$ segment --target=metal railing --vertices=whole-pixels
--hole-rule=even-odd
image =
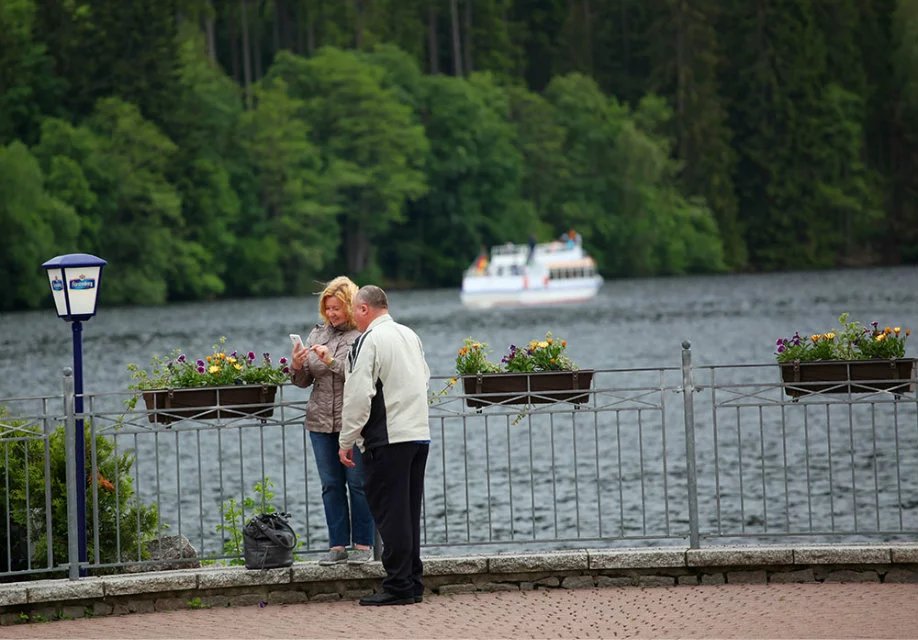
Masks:
[[[438,376],[431,381],[430,409],[431,443],[422,516],[422,544],[428,554],[628,545],[762,543],[793,539],[833,542],[915,539],[918,529],[918,402],[915,376],[892,387],[858,380],[859,393],[808,393],[791,397],[774,364],[694,366],[686,343],[680,367],[597,370],[580,403],[489,404],[486,394],[473,406],[452,379]],[[288,512],[300,537],[299,558],[325,550],[327,542],[319,479],[303,422],[309,391],[281,385],[270,416],[250,416],[241,407],[221,402],[219,416],[208,408],[193,417],[162,421],[173,409],[146,410],[130,393],[85,394],[83,415],[75,416],[72,386],[60,396],[0,400],[0,482],[5,498],[0,505],[0,576],[119,571],[155,566],[164,538],[185,537],[203,562],[239,562],[238,534],[244,521],[268,506]],[[86,507],[88,560],[76,561],[75,465],[62,472],[72,457],[75,419],[82,417],[86,425]]]

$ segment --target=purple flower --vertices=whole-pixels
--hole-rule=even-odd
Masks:
[[[290,368],[285,366],[282,370],[283,373],[285,374],[289,374],[290,372]]]
[[[783,340],[784,339],[780,338],[775,342],[776,346],[779,346],[783,344]]]
[[[281,357],[279,360],[279,364],[282,365],[286,365],[288,361],[289,360],[285,357]]]
[[[874,328],[875,330],[878,326],[878,322],[876,321],[871,322],[871,324]]]
[[[247,359],[250,361],[254,361],[256,357],[256,356],[254,352],[250,351],[247,355]]]
[[[199,366],[198,364],[197,370],[199,374],[204,374],[206,370],[202,363]]]
[[[779,345],[776,352],[781,353],[785,350],[785,346],[783,344],[779,344]]]
[[[185,363],[186,359],[186,355],[184,354],[180,354],[177,359],[178,362],[181,363]]]
[[[237,351],[234,350],[230,355],[230,357],[237,358]]]
[[[195,364],[196,364],[199,369],[203,368],[205,365],[205,363],[203,359],[198,359]]]

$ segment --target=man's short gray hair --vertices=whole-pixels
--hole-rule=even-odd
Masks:
[[[388,309],[388,301],[386,293],[380,287],[373,285],[366,285],[360,288],[356,296],[356,300],[373,308],[382,309]]]

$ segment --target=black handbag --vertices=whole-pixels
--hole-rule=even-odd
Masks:
[[[293,561],[293,550],[297,542],[297,537],[289,522],[289,514],[276,512],[256,515],[243,528],[245,568],[250,569],[266,569],[292,566]]]

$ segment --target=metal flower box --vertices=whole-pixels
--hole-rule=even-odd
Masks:
[[[166,424],[183,419],[205,420],[216,419],[230,419],[249,416],[264,419],[273,416],[277,385],[241,385],[230,387],[211,387],[188,389],[166,389],[143,391],[143,399],[149,412],[148,417],[150,422]]]
[[[592,369],[571,371],[522,373],[504,373],[482,374],[462,376],[466,402],[469,407],[478,408],[496,405],[529,404],[542,404],[558,402],[581,404],[589,401],[589,391],[594,373]]]

